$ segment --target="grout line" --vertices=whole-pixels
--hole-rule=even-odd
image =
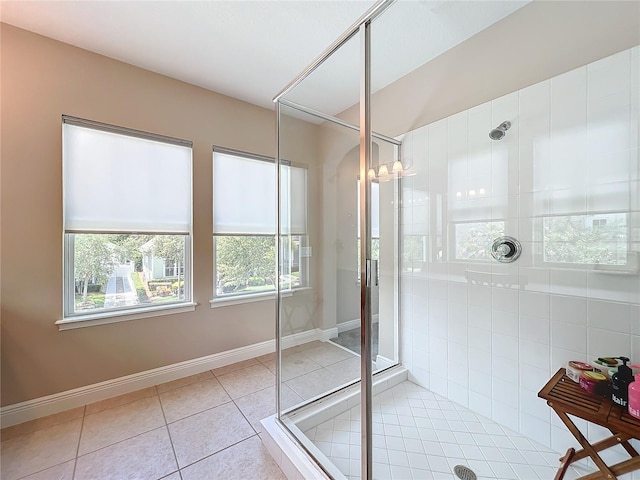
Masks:
[[[177,457],[173,440],[171,436],[170,430],[168,427],[169,425],[166,418],[166,415],[162,401],[159,393],[157,393],[160,406],[165,423],[164,427],[165,427],[171,446],[174,456],[176,467],[179,473],[180,466]],[[178,475],[182,478],[181,474]]]
[[[78,443],[74,459],[74,463],[72,473],[72,479],[74,479],[76,474],[77,462],[79,454],[79,449],[82,437],[82,435],[84,428],[84,423],[86,416],[86,409],[87,411],[86,404],[83,408],[83,413],[81,421],[80,434],[79,433]]]

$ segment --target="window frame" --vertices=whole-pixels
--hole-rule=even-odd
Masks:
[[[277,236],[277,218],[274,217],[274,234],[240,233],[215,233],[215,207],[213,208],[213,223],[212,242],[213,258],[212,273],[213,287],[212,298],[210,302],[211,308],[274,299],[277,293],[277,289],[275,285],[273,290],[258,292],[253,291],[222,294],[218,294],[217,289],[218,279],[217,252],[216,237],[258,237],[262,236],[271,237],[275,240]],[[213,185],[213,199],[215,203],[215,153],[239,157],[248,160],[260,161],[272,164],[276,167],[275,158],[267,156],[214,145],[212,149]],[[280,290],[281,294],[285,296],[291,295],[298,291],[310,289],[310,267],[308,258],[302,256],[300,248],[298,255],[301,281],[300,286]],[[307,228],[304,234],[280,234],[281,238],[292,237],[301,237],[301,247],[309,248],[309,234]],[[307,167],[282,159],[282,165],[295,168],[301,168],[308,172]],[[280,267],[277,262],[282,257],[276,253],[276,261],[274,265],[275,278],[279,278]],[[307,197],[305,204],[307,208],[304,216],[308,215],[308,176],[305,178],[305,193]],[[273,198],[274,204],[276,204],[277,198]],[[304,266],[304,274],[301,272]],[[284,244],[281,239],[280,245]],[[278,193],[276,188],[276,197]]]
[[[127,128],[75,117],[63,115],[61,125],[63,136],[65,124],[128,137],[189,148],[189,161],[188,172],[190,197],[189,208],[188,231],[183,233],[154,231],[145,231],[144,234],[155,236],[163,234],[184,236],[184,299],[165,303],[141,304],[91,310],[76,311],[75,296],[75,236],[79,234],[141,234],[136,231],[100,231],[71,228],[67,228],[66,217],[66,179],[63,172],[63,186],[62,259],[63,267],[62,290],[63,317],[55,322],[60,330],[64,330],[170,314],[194,311],[197,304],[193,300],[193,275],[192,271],[193,257],[193,147],[192,141]],[[64,170],[65,161],[64,140],[61,155]]]

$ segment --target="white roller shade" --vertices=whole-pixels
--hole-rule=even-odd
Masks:
[[[284,165],[281,168],[281,233],[285,234],[302,235],[307,233],[307,173],[306,169]]]
[[[213,186],[214,194],[213,217],[214,234],[253,235],[276,235],[276,170],[275,163],[267,157],[239,153],[235,154],[217,146],[213,155]],[[284,165],[281,169],[281,233],[286,234],[306,234],[307,218],[307,169]]]
[[[214,165],[213,184],[214,198],[213,213],[214,234],[251,234],[255,235],[266,234],[274,235],[276,231],[276,172],[274,163],[214,151]]]
[[[191,229],[192,191],[191,187],[192,153],[190,146],[176,144],[85,127],[64,122],[63,127],[64,228],[66,232],[78,231],[168,233],[189,233]]]

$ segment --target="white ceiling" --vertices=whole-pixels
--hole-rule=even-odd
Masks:
[[[374,1],[336,0],[310,1],[282,0],[247,1],[27,1],[1,0],[0,5],[0,21],[131,64],[267,108],[272,108],[272,98],[281,90],[373,5]],[[389,83],[525,5],[528,0],[488,1],[478,0],[464,1],[446,0],[432,1],[400,0],[373,24],[374,66],[374,76],[374,90]],[[357,100],[357,66],[358,44],[354,42],[315,73],[293,99],[315,108],[311,93],[316,88],[326,89],[321,104],[324,112],[338,113]]]

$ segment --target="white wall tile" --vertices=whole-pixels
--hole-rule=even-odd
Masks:
[[[475,412],[488,418],[491,418],[492,414],[492,402],[490,396],[485,395],[472,391],[469,394],[469,408]]]
[[[478,366],[475,368],[484,367],[491,367],[492,355],[491,350],[481,348],[471,347],[469,349],[469,364]],[[473,342],[473,339],[469,340]]]
[[[522,365],[528,365],[537,367],[546,371],[548,371],[550,367],[550,358],[549,354],[550,350],[549,344],[543,344],[526,340],[521,338],[519,342],[519,360]]]
[[[551,371],[556,372],[560,368],[566,368],[569,361],[580,361],[587,362],[589,359],[586,352],[577,352],[551,347]]]
[[[596,358],[604,356],[625,356],[630,357],[631,353],[631,335],[612,332],[607,330],[588,327],[588,331],[589,340],[588,347],[588,353],[590,357]]]
[[[552,321],[551,324],[551,343],[552,347],[559,348],[576,352],[587,352],[587,331],[586,327],[578,325]]]
[[[403,183],[411,198],[421,189],[432,195],[443,194],[448,212],[442,222],[505,220],[505,231],[519,238],[526,250],[518,262],[510,264],[432,261],[422,271],[429,284],[421,284],[416,275],[402,284],[402,334],[413,339],[403,343],[412,377],[435,391],[519,431],[540,442],[567,450],[567,430],[559,422],[549,423],[550,410],[537,397],[537,391],[557,369],[571,360],[589,361],[595,355],[633,354],[640,364],[640,276],[603,274],[586,265],[551,265],[543,262],[543,218],[549,214],[572,215],[591,212],[640,210],[640,195],[634,182],[639,181],[640,96],[640,47],[627,51],[452,116],[408,134],[404,137],[406,161],[413,164],[416,175]],[[404,207],[402,231],[406,234],[421,230],[428,234],[428,211]],[[506,119],[514,123],[502,142],[490,142],[487,132]],[[471,284],[467,271],[484,271],[495,286]],[[640,227],[634,228],[634,216],[629,215],[631,249],[640,249]],[[468,191],[483,186],[490,195],[468,197]],[[515,288],[504,288],[501,281],[512,274]],[[428,349],[417,347],[428,342]]]
[[[492,312],[490,308],[484,307],[479,307],[471,305],[469,308],[468,323],[470,327],[473,327],[487,330],[491,330],[492,326]]]
[[[551,372],[548,366],[538,365],[532,366],[520,363],[520,383],[521,395],[523,390],[525,390],[531,393],[535,393],[537,399],[537,393],[548,381],[557,370]]]
[[[492,323],[492,331],[498,333],[514,337],[518,337],[519,327],[518,314],[514,313],[497,310],[493,312]]]
[[[520,313],[526,315],[534,316],[544,318],[549,318],[550,314],[550,307],[549,296],[544,294],[524,291],[520,291]]]
[[[477,349],[486,351],[491,352],[492,344],[492,336],[491,331],[474,327],[469,327],[469,339],[468,343],[470,352]]]
[[[493,309],[507,312],[518,313],[518,290],[506,288],[493,287],[492,292]]]
[[[513,430],[517,431],[519,427],[519,411],[517,407],[513,407],[501,401],[493,400],[492,403],[492,419],[501,424]]]
[[[518,361],[518,337],[505,335],[493,332],[492,335],[492,351],[495,355],[496,352],[512,361]]]
[[[551,313],[551,319],[554,321],[560,321],[566,323],[572,323],[580,325],[587,325],[587,299],[582,297],[551,295],[550,297]]]
[[[491,287],[482,285],[470,285],[468,289],[469,302],[472,305],[491,308]]]
[[[449,398],[454,402],[467,408],[469,404],[469,391],[468,386],[463,386],[458,384],[454,382],[449,382],[448,386]]]
[[[524,435],[547,447],[551,447],[551,427],[549,423],[542,421],[534,416],[526,414],[522,409],[520,412],[520,432]]]
[[[621,333],[630,333],[631,325],[631,304],[604,301],[593,299],[588,299],[588,323],[589,327],[599,328]]]
[[[630,91],[631,59],[631,50],[626,50],[587,65],[588,93],[589,99],[605,97],[619,93],[627,93]]]
[[[520,333],[520,338],[532,342],[549,345],[550,343],[550,319],[524,315],[519,315]]]
[[[640,305],[631,305],[631,324],[630,329],[632,334],[636,335],[640,335]]]
[[[517,409],[519,408],[519,390],[517,384],[494,376],[492,379],[492,397],[494,400],[499,400],[503,405]]]
[[[540,399],[537,395],[537,391],[535,392],[527,390],[520,390],[520,409],[521,413],[525,413],[545,422],[548,425],[550,425],[550,417],[552,411],[544,400]],[[540,388],[544,386],[543,382]]]
[[[588,276],[588,297],[597,298],[621,302],[640,303],[640,275],[615,275],[593,271],[589,271]]]
[[[538,292],[548,294],[550,289],[550,270],[543,268],[533,268],[521,266],[520,271],[520,283],[529,291]],[[532,250],[535,248],[542,248],[541,244],[536,243],[528,247]],[[532,257],[532,264],[538,263],[533,256]]]
[[[556,267],[555,269],[551,269],[550,282],[550,291],[552,294],[576,296],[579,297],[585,297],[587,293],[587,272],[582,270],[564,270]]]

